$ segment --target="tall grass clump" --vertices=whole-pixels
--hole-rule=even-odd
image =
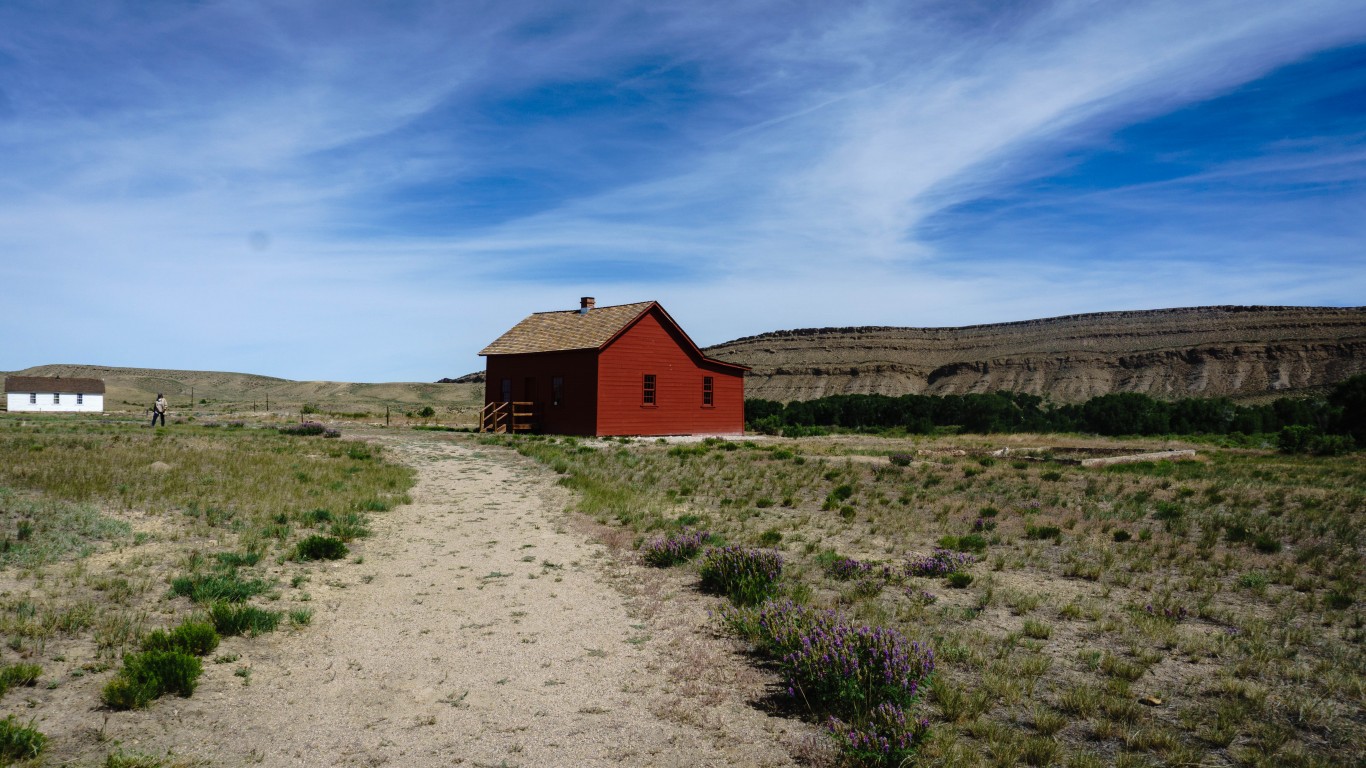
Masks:
[[[209,607],[209,615],[215,629],[220,634],[224,636],[250,635],[254,636],[275,630],[283,616],[282,612],[265,610],[249,605],[236,605],[228,603],[215,603]]]
[[[641,548],[641,559],[648,565],[661,568],[670,567],[693,559],[712,535],[706,531],[685,531],[654,539]]]
[[[0,764],[8,765],[13,762],[37,758],[41,754],[47,743],[47,737],[33,727],[32,721],[26,725],[21,723],[13,713],[0,720]]]
[[[42,673],[41,665],[25,663],[9,664],[0,669],[0,697],[13,688],[24,686],[33,686]]]
[[[756,605],[776,594],[783,567],[782,557],[776,551],[730,546],[710,549],[704,554],[700,572],[702,590],[726,596],[738,605]]]
[[[218,647],[220,640],[219,634],[211,623],[187,620],[169,632],[162,630],[155,630],[143,639],[142,646],[143,650],[178,651],[196,656],[206,656]]]
[[[172,580],[171,590],[174,595],[188,597],[196,603],[208,603],[221,601],[232,602],[242,602],[269,589],[271,585],[261,579],[244,580],[234,571],[177,577]]]

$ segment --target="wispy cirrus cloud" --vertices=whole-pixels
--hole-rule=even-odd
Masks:
[[[1095,310],[1211,303],[1350,303],[1366,289],[1359,218],[1366,115],[1366,7],[1360,2],[912,3],[500,4],[235,2],[115,4],[77,11],[34,4],[0,7],[0,279],[17,286],[16,316],[51,318],[41,307],[67,307],[56,327],[0,352],[0,369],[60,360],[250,370],[299,378],[429,379],[477,366],[473,352],[526,312],[568,305],[581,292],[608,302],[660,298],[703,344],[784,327],[838,324],[962,324]],[[384,352],[337,355],[338,347]]]

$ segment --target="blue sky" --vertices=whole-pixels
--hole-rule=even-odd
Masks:
[[[1219,304],[1362,305],[1366,296],[1366,0],[1119,2],[570,2],[32,2],[1,0],[0,13],[0,305],[7,310],[0,371],[54,362],[238,371],[302,379],[423,382],[482,368],[478,350],[530,311],[574,308],[583,294],[611,304],[658,299],[701,346],[781,328],[858,325],[953,326],[1097,311]]]

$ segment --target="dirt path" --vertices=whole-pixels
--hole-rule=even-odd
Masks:
[[[805,725],[764,715],[745,702],[762,695],[765,681],[705,630],[707,603],[687,589],[684,575],[656,573],[616,560],[563,512],[568,498],[545,471],[508,452],[424,437],[388,441],[391,452],[420,472],[412,504],[379,517],[360,564],[348,563],[317,574],[308,586],[316,610],[310,626],[299,631],[226,641],[218,653],[241,653],[234,664],[209,664],[199,689],[191,699],[164,698],[146,712],[111,713],[99,737],[132,751],[210,760],[213,765],[600,766],[790,765],[789,752],[809,736]]]

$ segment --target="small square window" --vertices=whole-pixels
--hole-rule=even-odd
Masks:
[[[30,397],[29,404],[36,404],[37,400],[37,393],[30,393]]]
[[[60,393],[54,393],[53,398],[53,404],[60,404]]]
[[[645,374],[643,380],[643,405],[656,405],[656,376],[652,374]]]
[[[83,405],[83,393],[78,393],[76,396],[76,405]]]
[[[703,380],[702,403],[704,407],[710,407],[714,405],[713,397],[714,393],[714,379],[710,376],[705,376]]]

